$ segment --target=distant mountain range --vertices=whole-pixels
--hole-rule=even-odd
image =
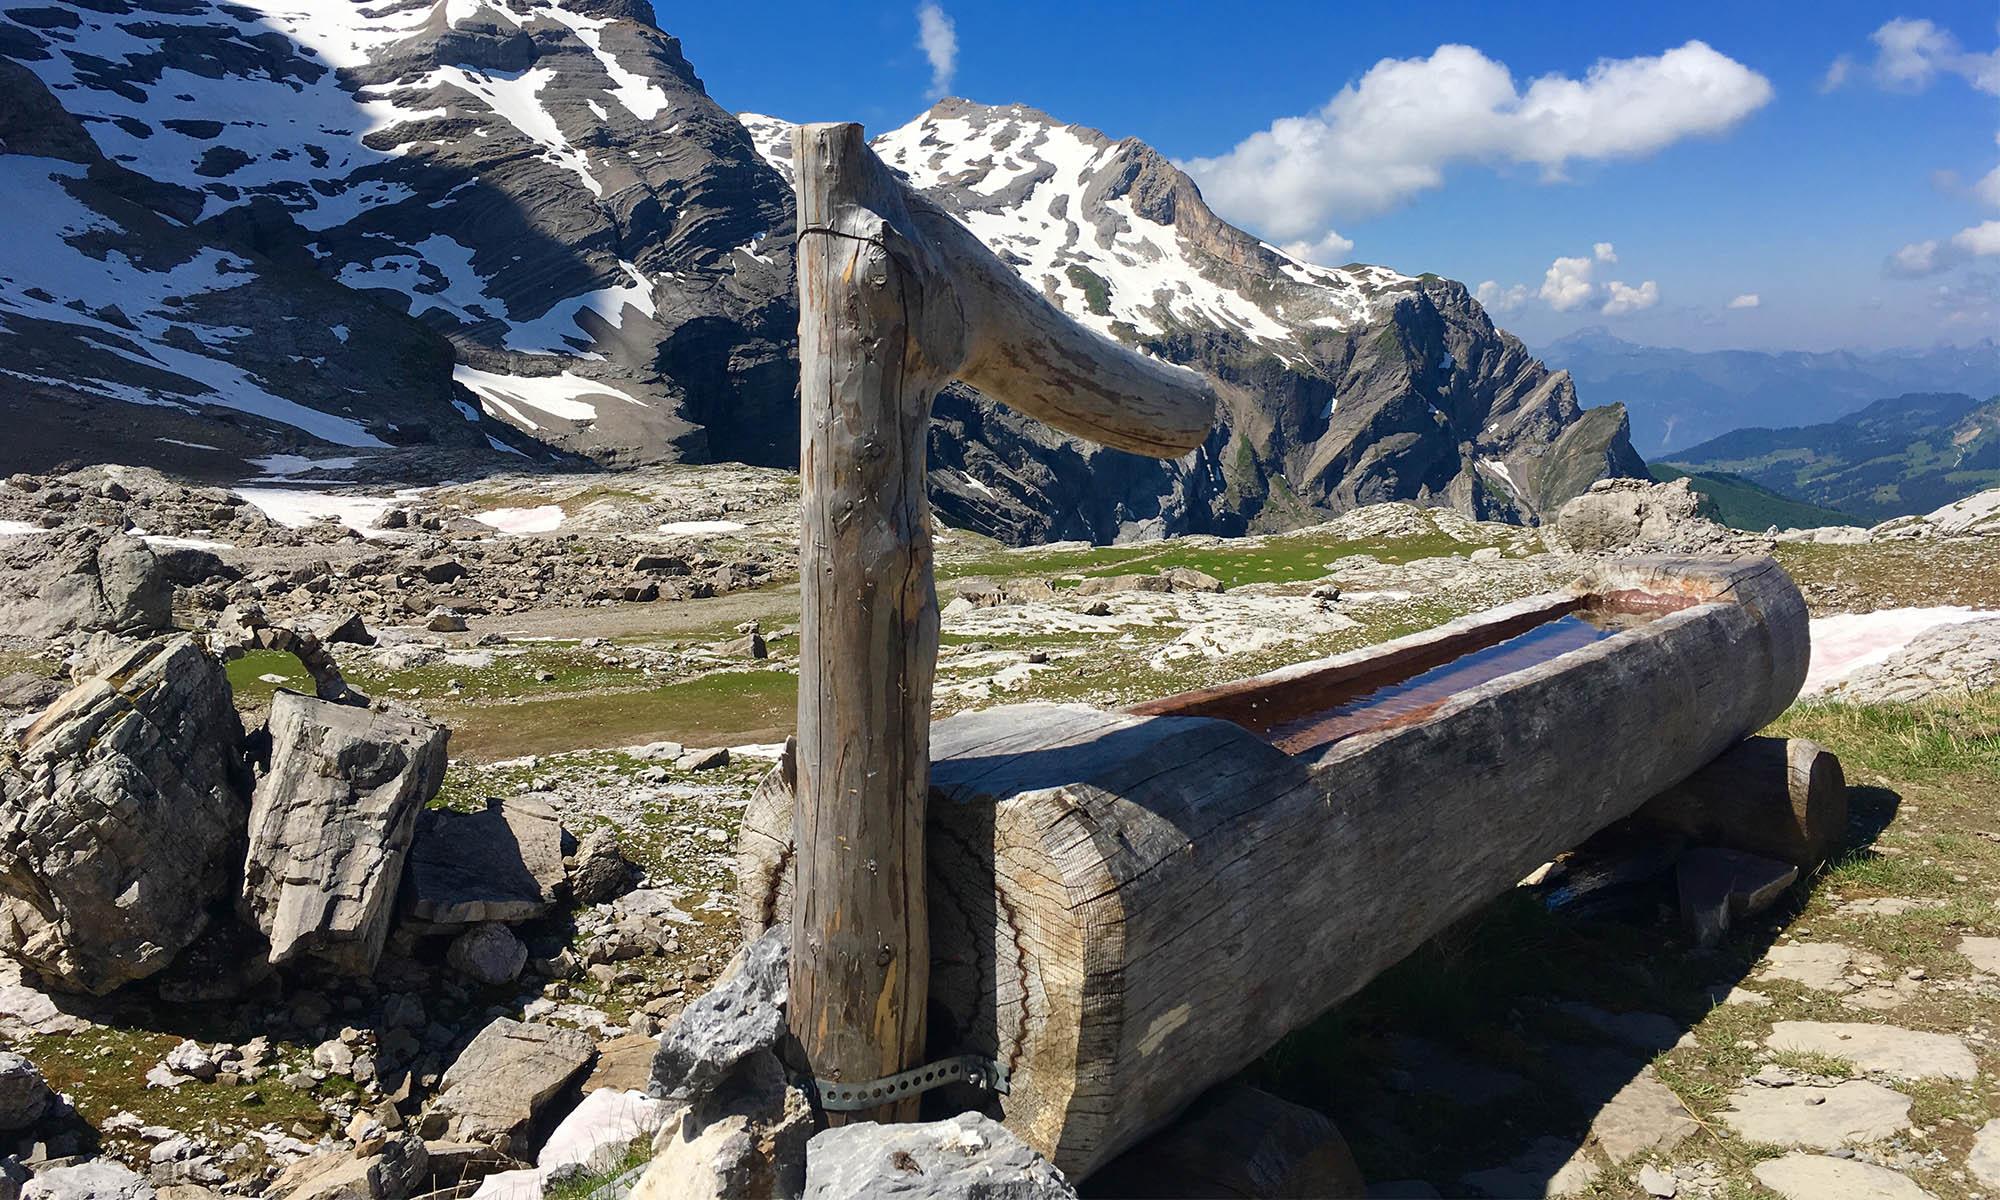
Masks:
[[[2000,485],[2000,395],[1984,401],[1962,393],[1913,393],[1875,402],[1836,421],[1799,427],[1740,429],[1675,454],[1657,468],[1737,476],[1786,497],[1838,511],[1869,525],[1896,516],[1926,512],[1980,491]]]
[[[1915,392],[1962,392],[1983,397],[2000,391],[2000,342],[1990,339],[1970,346],[1867,352],[1773,352],[1734,350],[1700,352],[1635,344],[1596,328],[1578,331],[1539,350],[1548,366],[1569,371],[1585,404],[1621,403],[1628,410],[1634,446],[1649,458],[1676,457],[1686,448],[1730,431],[1749,427],[1782,428],[1831,421],[1883,397]]]

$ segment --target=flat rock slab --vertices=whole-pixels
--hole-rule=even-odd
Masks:
[[[590,1038],[579,1031],[497,1018],[479,1033],[445,1072],[437,1105],[448,1121],[446,1137],[456,1141],[484,1142],[512,1152],[516,1139],[537,1121],[548,1101],[583,1072],[595,1054]]]
[[[1877,897],[1843,902],[1836,908],[1839,916],[1901,916],[1912,912],[1942,909],[1948,904],[1945,900],[1933,898]]]
[[[1987,1122],[1976,1134],[1966,1165],[1969,1172],[1981,1183],[1990,1187],[2000,1187],[2000,1117]]]
[[[966,1113],[952,1119],[922,1124],[853,1123],[815,1134],[808,1147],[805,1196],[810,1200],[873,1200],[891,1195],[914,1200],[981,1200],[1003,1196],[1010,1200],[1074,1200],[1076,1193],[1060,1172],[1006,1128],[979,1113]]]
[[[1788,1200],[1932,1200],[1931,1195],[1906,1177],[1888,1168],[1862,1162],[1801,1153],[1794,1153],[1760,1163],[1752,1171],[1758,1182]]]
[[[1850,947],[1837,943],[1794,943],[1771,947],[1757,975],[1760,979],[1790,981],[1815,990],[1843,994],[1854,990],[1855,986],[1847,978],[1857,963],[1857,953]]]
[[[564,878],[562,828],[552,808],[539,801],[518,797],[489,801],[485,810],[469,814],[429,808],[420,814],[409,858],[408,886],[410,915],[420,921],[444,925],[467,925],[488,922],[513,923],[532,919],[550,912]]]
[[[1505,1166],[1472,1172],[1462,1176],[1459,1182],[1473,1195],[1510,1198],[1543,1197],[1551,1198],[1573,1195],[1590,1187],[1600,1171],[1585,1149],[1573,1142],[1554,1137],[1543,1137],[1538,1139]]]
[[[1617,1091],[1592,1119],[1591,1133],[1613,1164],[1618,1166],[1646,1152],[1670,1152],[1700,1128],[1672,1091],[1648,1066]]]
[[[1770,1087],[1748,1083],[1730,1094],[1731,1107],[1721,1114],[1722,1121],[1746,1140],[1784,1146],[1799,1146],[1830,1150],[1880,1141],[1908,1129],[1910,1098],[1872,1081],[1850,1080],[1831,1087],[1807,1086]]]
[[[645,1091],[651,1079],[653,1062],[659,1044],[657,1038],[633,1032],[599,1045],[596,1065],[582,1087],[586,1095],[605,1088],[621,1091]]]
[[[2000,974],[2000,937],[1965,936],[1961,938],[1956,951],[1969,961],[1976,971],[1992,974]]]
[[[1478,1107],[1520,1092],[1527,1086],[1527,1080],[1514,1073],[1472,1062],[1429,1040],[1407,1036],[1397,1036],[1389,1040],[1389,1048],[1396,1063],[1386,1082],[1397,1091],[1438,1095],[1464,1107]]]
[[[1772,1050],[1820,1053],[1845,1059],[1864,1071],[1877,1072],[1908,1079],[1930,1078],[1971,1079],[1977,1076],[1977,1061],[1963,1040],[1949,1035],[1909,1030],[1893,1026],[1851,1022],[1836,1023],[1778,1021],[1765,1044]]]
[[[1679,1023],[1661,1014],[1638,1011],[1614,1013],[1581,1002],[1563,1001],[1554,1006],[1559,1013],[1582,1022],[1608,1037],[1637,1050],[1659,1052],[1674,1048],[1682,1038],[1683,1030]]]
[[[1682,914],[1700,946],[1711,946],[1720,940],[1735,923],[1770,906],[1798,879],[1798,868],[1794,864],[1734,850],[1704,847],[1688,851],[1676,866],[1677,887]]]

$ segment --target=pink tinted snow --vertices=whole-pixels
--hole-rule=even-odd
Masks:
[[[1933,628],[2000,615],[1994,611],[1955,606],[1892,609],[1862,614],[1845,614],[1813,619],[1810,624],[1811,660],[1802,695],[1818,694],[1852,673],[1887,660],[1919,635]]]

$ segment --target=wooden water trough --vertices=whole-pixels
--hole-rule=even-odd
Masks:
[[[1794,585],[1771,560],[1635,559],[1599,565],[1564,591],[1516,602],[1387,644],[1112,713],[1080,706],[1016,705],[950,718],[933,725],[928,831],[931,1052],[990,1055],[1007,1067],[1012,1091],[997,1099],[1006,1123],[1075,1178],[1086,1175],[1451,924],[1504,892],[1531,870],[1678,784],[1783,712],[1801,689],[1809,654],[1806,607]],[[747,812],[743,848],[745,922],[753,931],[780,919],[787,905],[791,795],[777,772]]]

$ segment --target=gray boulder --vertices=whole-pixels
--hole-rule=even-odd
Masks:
[[[661,1038],[648,1091],[655,1097],[690,1103],[710,1094],[747,1059],[776,1047],[785,1031],[789,983],[789,928],[783,925],[774,927],[744,947],[712,990],[689,1005]]]
[[[96,1159],[76,1165],[50,1168],[39,1172],[22,1187],[22,1200],[156,1200],[156,1190],[143,1178],[127,1168],[107,1159]]]
[[[13,1052],[0,1050],[0,1131],[21,1130],[33,1125],[47,1114],[55,1099],[40,1071],[26,1058]]]
[[[32,967],[53,987],[99,994],[160,971],[205,930],[210,905],[228,890],[242,851],[247,773],[241,757],[242,730],[221,665],[187,637],[120,648],[100,674],[67,693],[27,730],[18,756],[0,764],[0,949]]]
[[[604,826],[584,836],[576,856],[576,866],[569,876],[572,897],[580,904],[593,905],[611,901],[631,890],[637,874],[634,865],[622,852],[615,830]]]
[[[1645,553],[1701,554],[1731,550],[1747,539],[1713,520],[1713,510],[1706,498],[1692,491],[1686,478],[1660,484],[1637,479],[1614,478],[1600,480],[1562,506],[1552,531],[1545,531],[1545,539],[1559,552],[1582,555]]]
[[[243,915],[270,939],[269,961],[276,965],[306,956],[339,972],[365,977],[373,972],[389,930],[398,886],[420,813],[441,784],[446,766],[447,730],[421,717],[346,706],[281,691],[273,697],[269,727],[272,740],[270,770],[258,784],[252,799],[242,899]]]
[[[0,608],[0,627],[30,638],[55,638],[74,631],[99,631],[138,635],[171,628],[173,583],[162,563],[144,541],[122,535],[105,538],[88,531],[59,543],[32,572],[39,580],[33,599]]]
[[[447,961],[451,968],[480,984],[492,986],[510,982],[519,976],[528,956],[527,948],[504,924],[486,923],[465,931],[452,942],[447,953]]]
[[[477,814],[428,809],[419,814],[406,883],[409,913],[415,920],[442,925],[527,921],[551,911],[564,878],[562,829],[552,808],[539,801],[519,797],[491,801]]]
[[[965,1113],[947,1120],[920,1124],[857,1123],[829,1129],[814,1136],[808,1146],[805,1196],[810,1200],[878,1200],[887,1196],[929,1200],[1074,1200],[1077,1194],[1057,1169],[1005,1127],[978,1113]]]
[[[550,1101],[580,1076],[595,1055],[591,1039],[580,1031],[496,1018],[471,1041],[445,1073],[433,1113],[442,1120],[444,1137],[453,1141],[488,1143],[509,1154],[525,1147]]]
[[[374,1153],[362,1155],[326,1155],[302,1160],[296,1173],[289,1171],[278,1178],[266,1194],[285,1200],[403,1200],[416,1193],[429,1175],[430,1158],[424,1141],[413,1133],[406,1132],[387,1138]]]

